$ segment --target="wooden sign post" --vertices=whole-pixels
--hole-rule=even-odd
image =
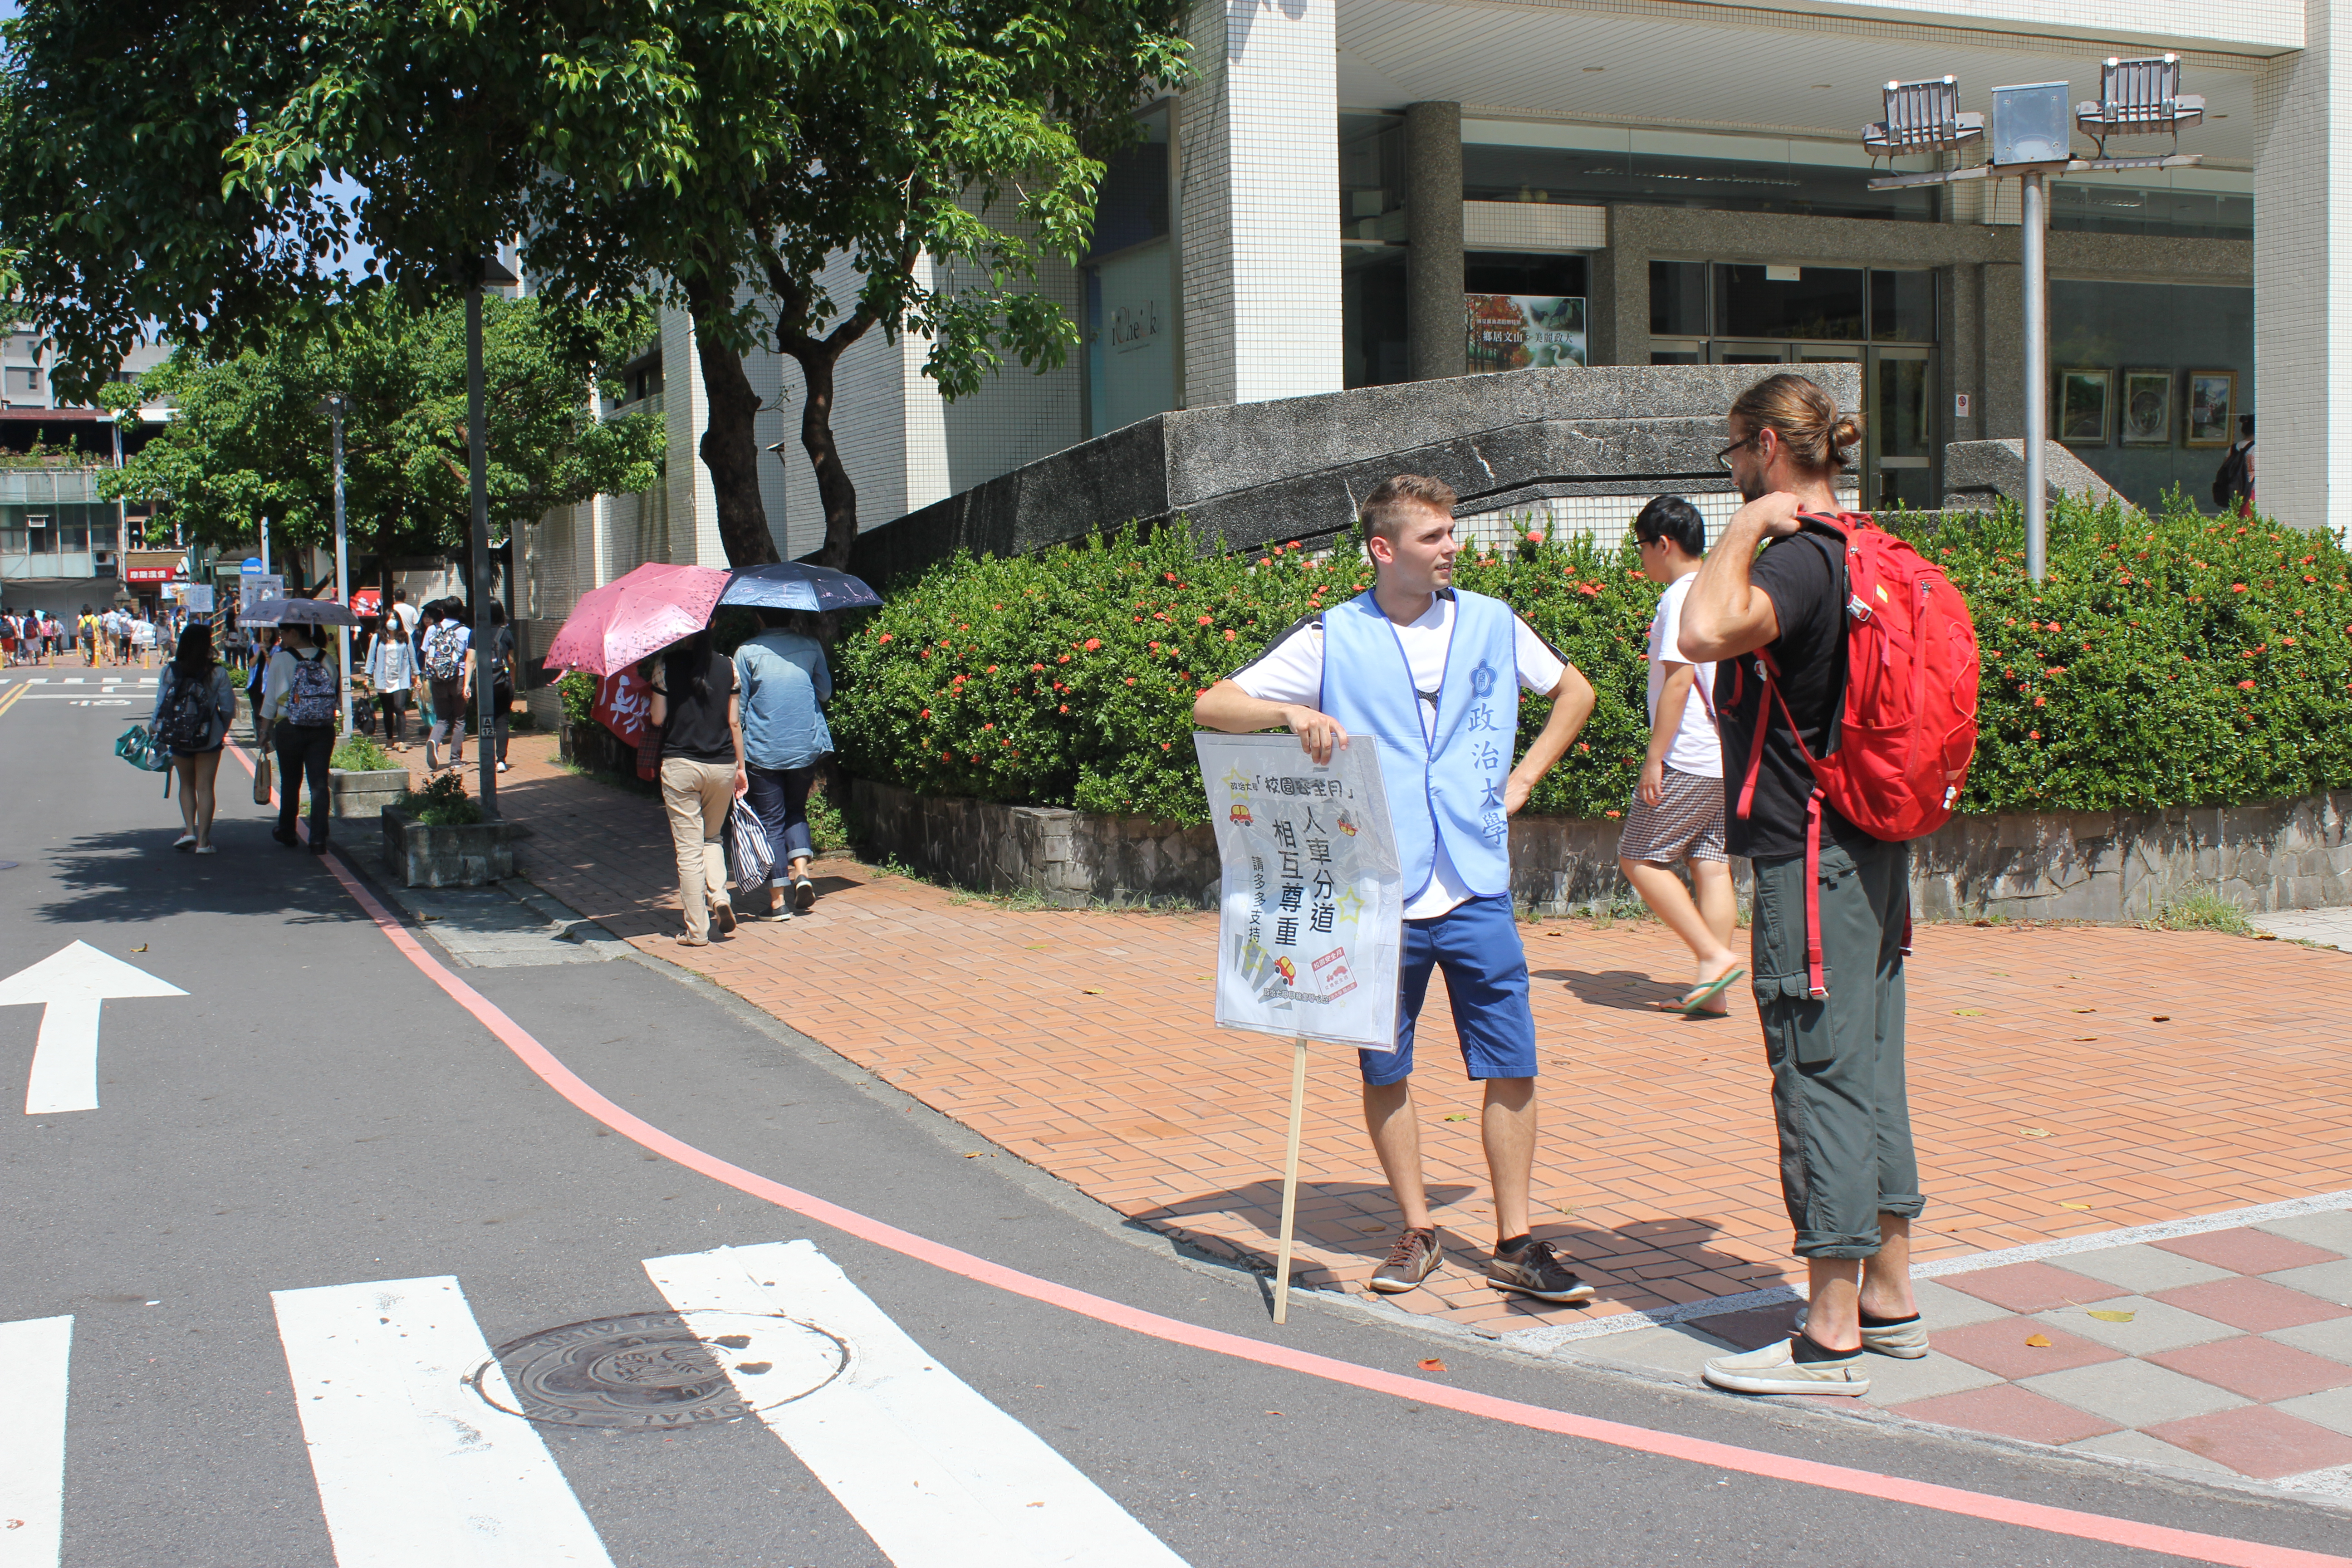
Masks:
[[[1199,734],[1195,738],[1223,868],[1215,1018],[1221,1026],[1284,1036],[1294,1044],[1273,1321],[1286,1321],[1309,1040],[1393,1052],[1401,946],[1402,882],[1375,743],[1368,737],[1317,765],[1287,734]]]

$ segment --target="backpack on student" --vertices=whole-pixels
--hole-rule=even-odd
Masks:
[[[426,676],[432,680],[446,682],[458,679],[462,672],[462,653],[456,626],[445,622],[432,628],[425,637],[422,646],[422,659]]]
[[[1820,934],[1818,878],[1823,803],[1875,839],[1897,843],[1930,834],[1948,821],[1963,789],[1976,744],[1979,665],[1978,644],[1968,605],[1940,567],[1922,558],[1907,542],[1879,529],[1866,514],[1841,513],[1835,518],[1809,514],[1801,520],[1804,533],[1832,557],[1834,576],[1844,584],[1847,661],[1842,698],[1822,757],[1810,753],[1790,714],[1773,659],[1760,649],[1752,658],[1764,690],[1736,814],[1749,817],[1767,733],[1776,707],[1815,778],[1807,810],[1806,948],[1811,995],[1827,996]],[[1903,948],[1911,947],[1908,913]]]
[[[2214,506],[2227,510],[2251,490],[2251,476],[2248,471],[2247,448],[2242,445],[2232,445],[2212,480],[2210,492]]]
[[[176,669],[167,667],[166,680],[172,688],[154,727],[155,739],[169,751],[194,752],[205,749],[209,742],[215,715],[209,681],[198,682],[180,678]]]
[[[327,726],[334,722],[339,704],[339,682],[334,670],[323,656],[312,658],[295,658],[284,721],[296,726]]]

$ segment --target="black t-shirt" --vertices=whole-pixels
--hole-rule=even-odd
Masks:
[[[733,764],[736,755],[729,717],[729,700],[738,688],[732,660],[713,650],[709,654],[705,675],[705,695],[695,696],[691,656],[684,652],[672,653],[663,658],[661,685],[667,698],[667,717],[663,737],[662,756]]]
[[[1759,553],[1750,569],[1750,582],[1774,604],[1780,636],[1766,647],[1780,672],[1782,697],[1811,754],[1822,755],[1843,697],[1845,651],[1840,568],[1832,564],[1835,542],[1820,535],[1797,535],[1776,541]],[[1728,852],[1767,861],[1805,853],[1807,805],[1814,785],[1812,774],[1774,706],[1765,741],[1750,816],[1744,823],[1737,815],[1764,695],[1753,655],[1717,663],[1715,700],[1723,738]],[[1866,836],[1823,803],[1823,843],[1868,841]]]

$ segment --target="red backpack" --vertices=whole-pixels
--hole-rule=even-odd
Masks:
[[[1753,657],[1765,692],[1737,810],[1742,821],[1749,817],[1766,736],[1776,707],[1815,778],[1807,813],[1807,956],[1811,995],[1826,996],[1820,935],[1818,879],[1822,807],[1824,802],[1854,826],[1884,842],[1905,841],[1932,833],[1948,820],[1965,784],[1977,738],[1979,664],[1977,640],[1968,605],[1939,566],[1926,561],[1906,542],[1879,529],[1866,513],[1840,513],[1834,518],[1808,513],[1801,521],[1807,532],[1843,543],[1847,616],[1847,671],[1834,742],[1819,759],[1808,751],[1788,710],[1774,661],[1761,649]],[[1911,948],[1908,913],[1903,950]]]

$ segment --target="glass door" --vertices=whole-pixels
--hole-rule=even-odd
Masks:
[[[1712,363],[1718,364],[1747,364],[1788,363],[1790,344],[1768,341],[1717,340],[1712,345]]]
[[[1916,510],[1933,510],[1940,505],[1937,475],[1936,350],[1927,347],[1874,346],[1868,351],[1865,436],[1864,504],[1877,510],[1901,505]]]

